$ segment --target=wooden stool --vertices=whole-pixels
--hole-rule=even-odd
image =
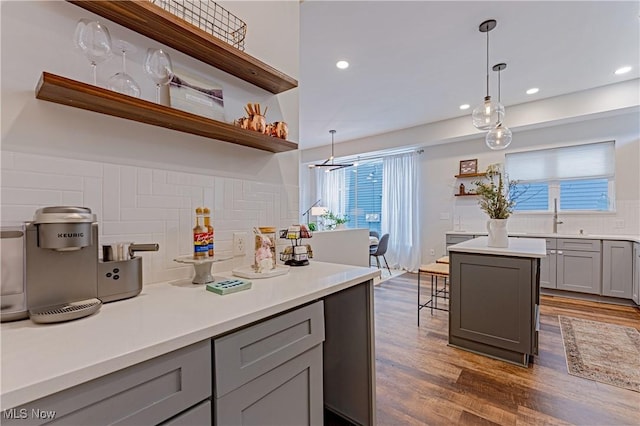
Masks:
[[[443,256],[436,260],[436,263],[449,264],[449,256]]]
[[[419,327],[420,309],[429,307],[431,311],[431,315],[433,315],[433,310],[449,311],[448,306],[445,308],[438,307],[438,297],[442,297],[448,301],[449,298],[447,292],[447,282],[449,275],[449,265],[444,263],[432,263],[427,265],[421,265],[418,274],[418,325]],[[429,274],[431,275],[431,298],[424,303],[420,303],[420,277],[422,273]],[[444,278],[444,286],[442,289],[438,289],[438,278],[440,277]],[[439,295],[443,293],[443,297]]]

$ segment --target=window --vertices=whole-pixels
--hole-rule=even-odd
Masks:
[[[614,209],[615,153],[614,141],[516,153],[506,155],[506,170],[510,180],[517,180],[516,190],[522,194],[517,201],[514,211],[550,211],[554,204],[553,200],[558,199],[559,211],[610,211]]]
[[[608,179],[588,179],[584,180],[569,180],[560,182],[560,186],[559,190],[560,194],[560,210],[586,210],[607,211],[609,206],[608,196],[608,188],[609,184]]]
[[[346,211],[350,218],[347,226],[353,228],[366,228],[381,233],[382,186],[383,182],[382,169],[382,159],[368,161],[359,163],[358,166],[347,169],[346,184]]]

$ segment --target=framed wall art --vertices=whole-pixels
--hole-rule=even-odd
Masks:
[[[473,159],[469,160],[464,160],[460,161],[459,172],[460,175],[473,174],[477,173],[477,159]]]
[[[217,83],[198,78],[183,71],[177,70],[169,84],[170,94],[170,106],[175,108],[220,121],[225,121],[223,93],[221,86]]]

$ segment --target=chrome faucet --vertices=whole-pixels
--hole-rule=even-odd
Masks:
[[[563,224],[563,221],[559,221],[558,218],[557,202],[557,198],[554,198],[554,206],[553,225],[553,233],[556,234],[558,233],[557,226],[559,224]]]

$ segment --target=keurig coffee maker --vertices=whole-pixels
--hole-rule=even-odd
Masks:
[[[59,322],[88,316],[100,309],[102,302],[97,298],[98,240],[98,227],[95,216],[89,208],[68,206],[43,207],[36,211],[33,221],[26,225],[26,286],[28,311],[31,320],[37,323]]]

